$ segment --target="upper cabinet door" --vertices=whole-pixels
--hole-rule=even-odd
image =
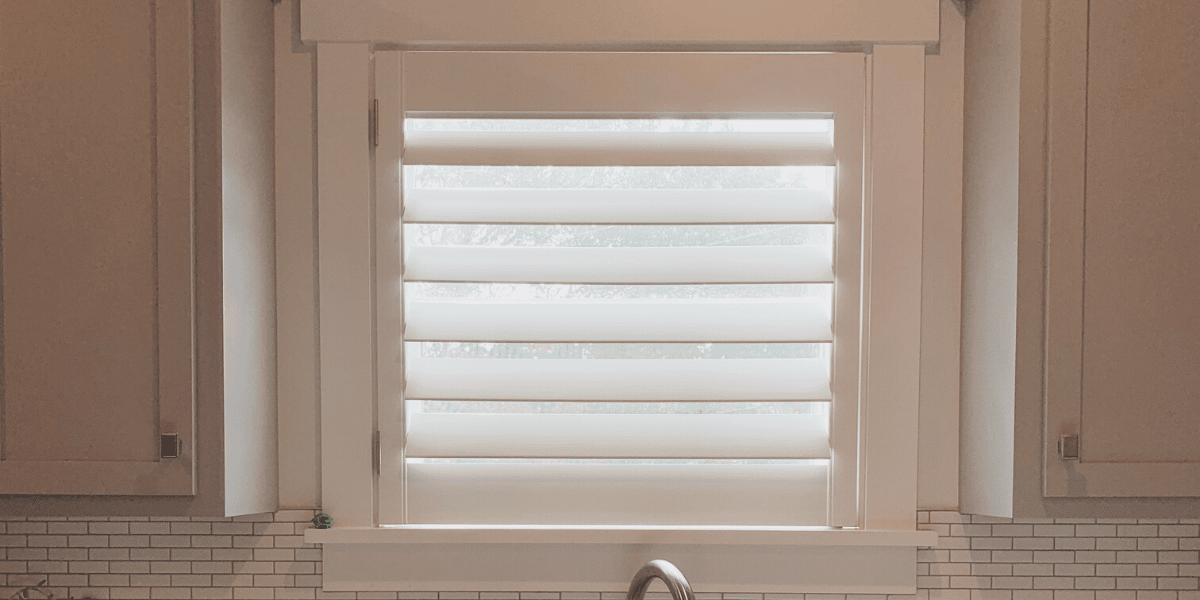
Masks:
[[[1200,240],[1200,54],[1200,3],[1171,0],[1067,0],[1050,3],[1049,206],[1045,495],[1064,497],[1143,496],[1200,496]],[[1078,436],[1078,460],[1063,460],[1057,447],[1061,436]]]
[[[177,0],[98,0],[66,3],[37,0],[1,0],[0,5],[0,219],[2,260],[2,395],[0,399],[0,494],[143,495],[194,495],[194,455],[192,2]],[[162,457],[174,439],[179,437],[179,457]]]

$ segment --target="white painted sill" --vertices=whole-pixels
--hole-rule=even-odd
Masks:
[[[679,566],[696,592],[816,593],[859,594],[913,594],[916,590],[916,548],[937,546],[936,532],[787,527],[447,526],[409,525],[388,527],[308,529],[304,541],[322,545],[323,588],[328,591],[393,591],[624,592],[634,571],[650,559],[666,559]]]
[[[584,544],[795,545],[826,546],[895,546],[932,547],[937,545],[938,535],[932,531],[912,531],[841,529],[824,527],[757,527],[717,526],[701,527],[681,526],[669,527],[615,526],[398,525],[365,528],[353,527],[305,530],[305,542],[316,544],[425,544],[436,543],[469,544],[473,543],[494,544],[515,543]]]

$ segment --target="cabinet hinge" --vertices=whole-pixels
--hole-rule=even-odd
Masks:
[[[371,147],[378,147],[379,143],[379,102],[376,98],[373,102],[369,115],[369,134]]]
[[[1079,460],[1079,437],[1076,435],[1063,435],[1059,437],[1058,446],[1059,455],[1062,460]]]
[[[160,458],[166,459],[169,458],[178,458],[182,453],[182,441],[178,433],[160,434]]]
[[[372,439],[372,463],[373,472],[377,474],[381,472],[382,453],[380,431],[374,431]]]

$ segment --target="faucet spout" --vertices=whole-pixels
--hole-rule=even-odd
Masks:
[[[669,589],[673,600],[695,600],[694,594],[686,579],[678,568],[668,561],[662,560],[652,560],[637,571],[632,580],[625,600],[643,600],[652,579],[657,578],[663,581]]]

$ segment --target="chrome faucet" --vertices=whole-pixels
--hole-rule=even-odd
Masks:
[[[695,600],[694,594],[690,586],[680,570],[671,563],[664,560],[652,560],[637,571],[632,580],[625,600],[643,600],[652,579],[656,577],[664,582],[670,591],[673,600]]]

